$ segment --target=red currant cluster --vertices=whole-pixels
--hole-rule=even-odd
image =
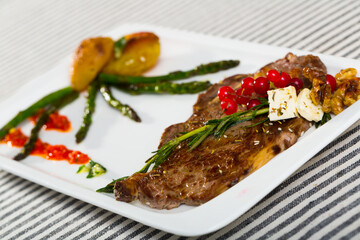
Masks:
[[[273,69],[267,72],[267,77],[271,83],[272,82],[273,82],[275,87],[278,88],[283,88],[289,86],[294,86],[298,92],[300,90],[303,88],[303,83],[301,79],[297,78],[291,78],[286,72],[282,72],[280,73]],[[332,75],[328,74],[326,76],[326,84],[330,85],[332,90],[332,92],[334,92],[336,88],[336,82],[335,78]]]
[[[224,112],[226,115],[230,115],[236,112],[238,107],[238,104],[247,105],[248,110],[249,109],[260,104],[261,102],[257,99],[250,99],[250,97],[254,91],[254,80],[251,78],[245,78],[242,83],[242,87],[236,90],[236,91],[232,88],[228,86],[224,86],[220,88],[218,92],[218,96],[221,102],[221,107]],[[246,83],[249,86],[250,86],[251,83],[251,87],[244,87]]]
[[[303,87],[303,83],[301,79],[297,78],[291,78],[289,74],[285,72],[279,72],[274,69],[272,69],[267,72],[267,77],[259,77],[254,80],[253,78],[249,77],[243,79],[242,82],[241,87],[235,91],[235,90],[228,86],[221,87],[218,92],[218,96],[221,102],[221,107],[225,114],[230,115],[236,112],[238,107],[237,103],[238,104],[247,106],[247,109],[251,109],[251,108],[260,104],[261,103],[258,99],[254,98],[254,92],[256,97],[267,97],[267,92],[270,88],[271,83],[277,88],[282,88],[290,86],[294,86],[298,93]],[[328,74],[327,77],[326,84],[329,84],[331,86],[332,92],[336,89],[336,81],[334,77]]]
[[[260,100],[255,98],[250,98],[255,94],[259,97],[267,97],[267,92],[270,88],[270,82],[274,83],[274,87],[281,88],[291,85],[298,89],[300,89],[304,86],[301,80],[297,78],[292,78],[285,72],[280,73],[276,70],[273,69],[267,72],[267,77],[259,77],[255,79],[248,77],[243,79],[242,82],[241,88],[235,91],[231,87],[227,86],[220,88],[218,92],[218,96],[221,102],[221,107],[225,114],[229,115],[235,113],[237,110],[237,104],[246,105],[248,109],[252,109],[251,108],[260,104]]]
[[[218,92],[218,96],[221,102],[221,108],[226,115],[230,115],[236,112],[238,107],[237,103],[238,104],[241,104],[242,98],[241,94],[239,94],[239,89],[235,92],[236,91],[232,88],[228,86],[224,86],[220,88]]]
[[[267,77],[271,83],[272,81],[274,85],[277,88],[283,88],[289,86],[294,86],[297,91],[301,90],[303,87],[303,83],[301,79],[297,78],[291,78],[289,74],[285,72],[281,72],[280,74],[277,70],[272,69],[267,72]]]

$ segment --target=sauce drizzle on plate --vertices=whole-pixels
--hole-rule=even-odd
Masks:
[[[67,132],[71,130],[71,123],[68,118],[64,115],[59,114],[58,110],[57,112],[56,110],[54,113],[50,115],[48,122],[45,124],[44,129],[47,130],[56,130],[62,132]],[[40,110],[37,114],[29,118],[29,120],[35,124],[38,118],[44,110]]]
[[[30,154],[42,157],[48,160],[54,160],[58,161],[65,160],[69,162],[67,163],[74,164],[85,164],[89,162],[90,158],[88,155],[83,153],[79,151],[73,150],[68,149],[65,145],[52,145],[42,141],[38,138],[34,149]],[[23,147],[26,143],[29,137],[22,132],[21,128],[17,128],[11,130],[0,142],[13,147]]]

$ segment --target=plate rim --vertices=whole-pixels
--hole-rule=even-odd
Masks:
[[[293,146],[300,146],[296,148],[290,148],[277,156],[264,166],[228,190],[206,203],[202,205],[183,212],[163,212],[169,210],[155,211],[148,211],[130,204],[115,201],[115,199],[105,194],[100,194],[62,180],[19,162],[0,156],[0,168],[16,175],[43,186],[118,214],[144,224],[173,234],[185,236],[197,236],[216,231],[233,221],[247,211],[309,160],[317,153],[354,123],[360,118],[360,102],[358,101],[342,113],[337,116],[324,126],[309,134],[304,140],[317,138],[326,134],[328,138],[317,145],[316,149],[307,152],[305,157],[303,157],[285,173],[276,177],[276,182],[273,177],[271,184],[258,193],[256,188],[253,201],[240,209],[233,210],[226,216],[215,222],[214,220],[219,215],[224,216],[224,213],[219,213],[215,216],[207,213],[206,219],[202,216],[207,209],[215,207],[232,197],[231,204],[235,207],[233,199],[237,197],[245,185],[253,181],[258,182],[258,176],[267,172],[272,168],[282,162],[285,153],[289,154],[306,145],[305,141],[299,141]],[[128,29],[146,29],[151,31],[178,35],[179,39],[196,39],[195,42],[207,41],[213,45],[220,43],[227,43],[233,45],[245,45],[256,47],[257,51],[261,49],[270,49],[271,51],[288,52],[293,52],[296,54],[313,54],[318,56],[322,59],[326,58],[336,61],[340,60],[353,62],[359,65],[358,60],[339,57],[311,52],[243,41],[215,36],[208,35],[200,33],[153,25],[137,23],[124,23],[108,33],[110,35]],[[342,128],[338,128],[329,134],[328,130],[332,125],[336,125],[339,121],[342,125]],[[0,103],[0,110],[4,110],[5,106],[12,98],[10,98]],[[42,74],[29,81],[30,84],[36,81]],[[50,71],[63,62],[62,60],[48,71]],[[347,114],[351,111],[358,114]],[[154,216],[158,221],[153,223]],[[183,222],[179,227],[179,220]],[[26,88],[25,84],[21,89]],[[175,227],[174,222],[178,223]]]

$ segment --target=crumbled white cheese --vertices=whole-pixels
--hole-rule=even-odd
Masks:
[[[310,89],[304,88],[299,94],[296,103],[296,107],[299,114],[307,120],[310,121],[314,121],[316,122],[321,120],[323,116],[324,112],[322,111],[322,107],[319,105],[314,105],[310,97]]]
[[[268,96],[269,108],[269,117],[270,121],[276,121],[285,119],[294,118],[298,116],[296,109],[296,100],[297,98],[296,91],[295,87],[291,86],[283,88],[281,88],[267,91]]]

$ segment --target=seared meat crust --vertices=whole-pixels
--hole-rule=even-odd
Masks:
[[[189,153],[186,141],[180,144],[163,164],[147,173],[137,173],[125,180],[115,183],[115,198],[120,201],[130,202],[137,199],[148,206],[159,209],[169,209],[177,207],[181,204],[194,205],[199,205],[208,201],[225,191],[265,164],[272,158],[294,144],[301,135],[310,127],[308,122],[302,118],[297,118],[288,120],[263,124],[250,128],[243,127],[254,123],[250,121],[242,123],[229,128],[221,138],[216,139],[212,136],[207,137],[201,145]],[[255,75],[236,75],[225,79],[220,83],[212,86],[204,93],[199,95],[198,99],[193,108],[193,114],[186,122],[172,125],[165,129],[160,142],[159,148],[171,139],[178,136],[183,132],[190,131],[202,126],[207,120],[220,118],[224,116],[217,97],[217,92],[220,87],[227,85],[238,89],[243,78]],[[298,57],[289,53],[285,58],[264,66],[283,71],[308,67],[317,67],[326,73],[326,68],[318,58],[313,56],[302,56]]]

